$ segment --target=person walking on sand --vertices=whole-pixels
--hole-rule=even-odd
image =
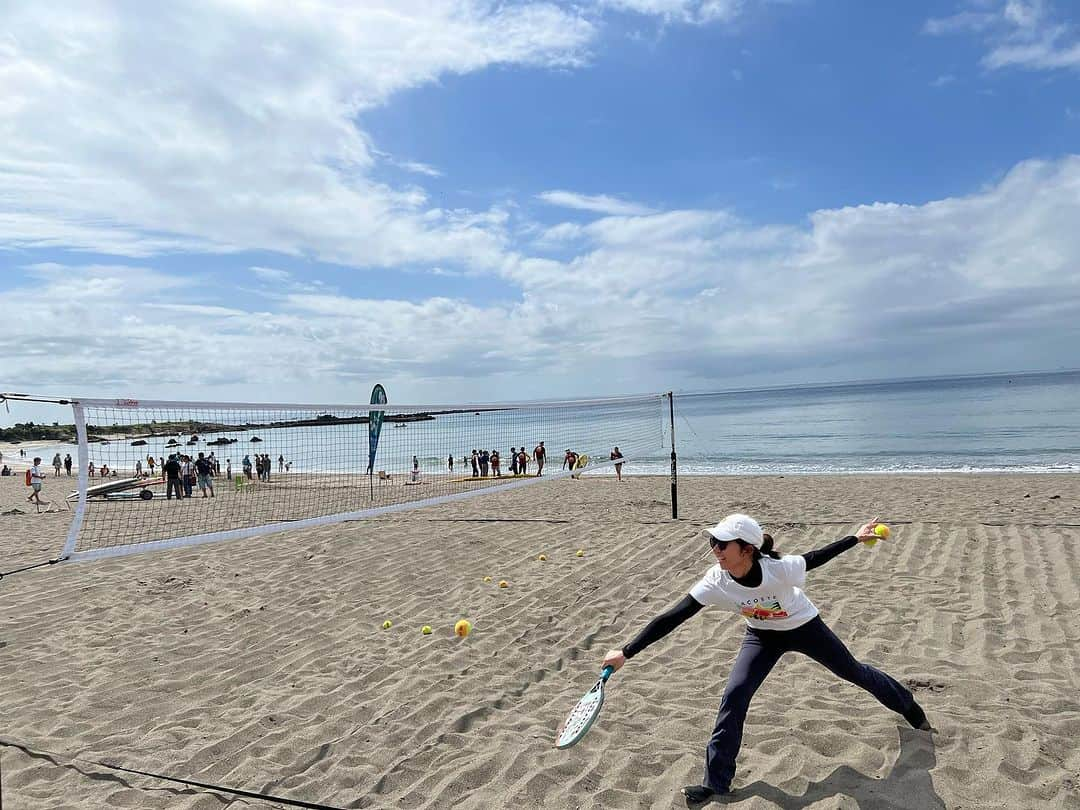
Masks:
[[[181,466],[175,454],[170,456],[168,461],[164,463],[162,472],[166,480],[167,494],[167,500],[172,500],[174,491],[178,500],[184,499],[181,480]]]
[[[610,455],[610,460],[615,461],[624,457],[618,446],[615,446]],[[621,472],[623,463],[617,463],[614,465],[617,477],[617,481],[622,481]]]
[[[537,465],[537,477],[541,477],[546,457],[546,450],[544,446],[544,442],[540,441],[533,451],[533,457]]]
[[[33,466],[29,469],[30,483],[32,490],[31,494],[27,497],[27,501],[34,501],[38,512],[40,512],[42,504],[40,493],[42,489],[45,477],[40,467],[42,459],[36,456],[33,460]]]
[[[66,473],[69,478],[72,474],[73,461],[69,452],[67,455],[66,453],[63,462]]]
[[[653,619],[631,642],[606,654],[602,664],[617,669],[654,642],[662,638],[709,604],[742,614],[747,627],[720,704],[715,727],[707,745],[703,783],[682,788],[682,793],[691,803],[702,803],[730,792],[747,711],[754,695],[783,654],[796,651],[812,658],[839,677],[865,689],[886,707],[903,716],[914,729],[932,730],[924,712],[908,689],[884,672],[856,660],[844,644],[822,620],[817,609],[802,590],[807,573],[862,542],[879,539],[874,530],[878,523],[876,518],[860,527],[859,531],[822,548],[800,555],[779,555],[773,548],[773,540],[752,517],[734,513],[704,532],[717,562],[679,603]]]
[[[58,453],[56,453],[52,462],[52,465],[54,469],[54,477],[60,477],[61,473],[62,463],[61,455]]]
[[[454,458],[452,453],[448,455],[447,462],[448,473],[452,475],[454,468]]]

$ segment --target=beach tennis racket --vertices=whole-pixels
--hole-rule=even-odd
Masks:
[[[558,729],[555,744],[556,748],[563,749],[570,747],[583,738],[598,717],[604,701],[604,685],[614,671],[614,666],[605,666],[602,671],[600,678],[594,685],[578,702]]]

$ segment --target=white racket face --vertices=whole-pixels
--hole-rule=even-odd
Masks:
[[[577,703],[558,730],[556,742],[556,747],[562,749],[570,747],[582,738],[587,732],[599,714],[603,703],[603,682],[599,680],[595,686]]]

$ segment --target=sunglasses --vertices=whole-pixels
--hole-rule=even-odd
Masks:
[[[715,549],[724,550],[729,543],[736,542],[735,540],[719,540],[714,537],[710,537],[710,548]]]

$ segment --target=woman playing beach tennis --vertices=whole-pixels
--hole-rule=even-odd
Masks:
[[[705,532],[717,562],[677,605],[653,619],[635,639],[621,649],[610,650],[602,663],[616,669],[708,605],[717,605],[742,614],[748,627],[725,689],[714,730],[707,746],[704,784],[685,787],[681,792],[692,802],[704,802],[730,791],[747,711],[753,695],[782,656],[791,651],[807,655],[840,677],[863,688],[917,729],[930,730],[926,716],[908,689],[888,675],[867,664],[859,663],[819,616],[817,609],[801,589],[807,573],[861,542],[878,539],[876,519],[862,526],[856,535],[845,537],[823,548],[800,555],[780,555],[773,550],[773,537],[763,533],[757,521],[745,515],[733,514]]]

